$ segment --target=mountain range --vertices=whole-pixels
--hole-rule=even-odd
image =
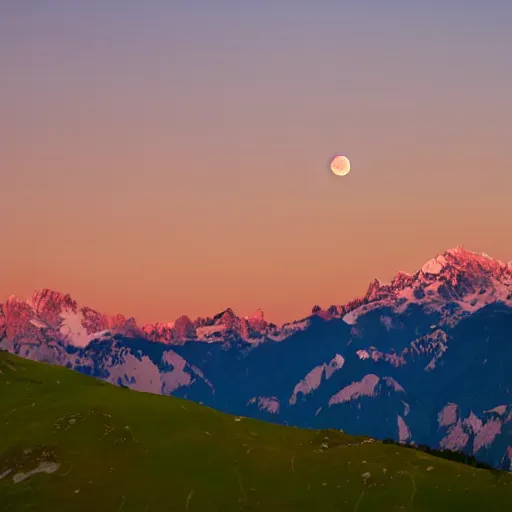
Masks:
[[[344,305],[314,306],[309,317],[279,326],[266,321],[262,311],[243,319],[229,309],[207,318],[192,320],[184,315],[170,323],[138,325],[134,318],[107,315],[77,304],[69,295],[45,289],[35,292],[28,301],[12,297],[0,306],[0,348],[25,358],[65,366],[112,383],[145,392],[179,396],[231,413],[299,427],[342,429],[350,433],[462,451],[496,467],[512,471],[512,371],[512,265],[457,247],[434,257],[413,274],[399,272],[387,285],[374,279],[365,295]]]
[[[305,512],[318,508],[323,512],[355,511],[359,512],[408,510],[446,512],[455,510],[501,512],[509,506],[512,496],[512,473],[493,471],[471,458],[425,449],[418,450],[362,436],[352,436],[333,429],[317,430],[294,428],[227,414],[175,397],[136,392],[95,379],[65,368],[23,359],[6,352],[0,352],[0,500],[2,512],[29,510],[40,512],[70,511],[77,512],[162,512],[175,511],[270,512]]]

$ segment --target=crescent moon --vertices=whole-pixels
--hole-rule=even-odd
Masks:
[[[346,176],[350,171],[350,162],[348,158],[342,155],[336,155],[332,160],[330,164],[330,168],[333,173],[338,176]]]

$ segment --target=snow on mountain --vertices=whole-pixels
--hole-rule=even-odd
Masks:
[[[427,304],[434,309],[441,309],[448,301],[458,305],[461,312],[473,312],[486,305],[498,301],[512,303],[512,264],[493,259],[486,254],[479,254],[458,247],[446,251],[425,263],[415,274],[399,272],[388,285],[376,279],[370,284],[365,296],[346,305],[331,306],[326,312],[316,305],[312,312],[325,318],[342,317],[348,324],[353,325],[359,316],[387,304],[399,311],[404,311],[411,303],[420,304]]]
[[[421,271],[423,275],[439,275],[446,264],[448,263],[446,259],[443,255],[440,255],[435,258],[428,261],[422,266]]]
[[[410,441],[412,435],[410,430],[402,416],[398,415],[397,415],[398,437],[400,443],[406,443]]]
[[[438,415],[438,422],[440,427],[446,427],[454,424],[457,422],[458,406],[452,403],[448,403],[450,404],[445,405]]]
[[[380,382],[380,378],[376,375],[372,374],[367,374],[360,381],[354,382],[340,390],[340,391],[331,397],[328,403],[329,406],[336,404],[345,402],[356,399],[362,396],[375,396],[377,384]]]
[[[140,333],[133,318],[126,318],[121,315],[110,316],[99,313],[87,307],[79,307],[69,294],[65,295],[48,289],[44,289],[35,292],[30,298],[24,301],[12,296],[0,307],[0,317],[3,321],[8,339],[28,343],[37,343],[48,336],[75,346],[85,346],[94,339],[105,334],[105,332],[136,336]]]
[[[139,327],[134,318],[127,318],[122,315],[105,315],[87,307],[80,307],[69,295],[46,289],[35,292],[26,302],[10,296],[3,308],[10,313],[7,328],[12,337],[17,329],[26,332],[28,322],[36,329],[51,329],[59,331],[65,341],[76,346],[84,346],[107,332],[134,337],[144,337],[153,341],[177,345],[192,341],[219,342],[234,338],[253,343],[259,343],[266,340],[282,341],[298,332],[308,329],[311,323],[311,317],[287,323],[279,327],[266,321],[261,310],[249,317],[240,318],[229,308],[210,318],[199,318],[194,321],[184,315],[171,322],[148,324]],[[403,312],[412,304],[425,305],[432,310],[442,311],[447,302],[457,306],[457,310],[444,315],[439,325],[456,322],[466,314],[474,312],[488,304],[500,301],[512,305],[512,263],[505,264],[484,254],[479,255],[459,247],[447,251],[426,262],[415,274],[399,272],[388,285],[376,279],[370,284],[365,295],[348,303],[323,310],[318,306],[313,307],[312,314],[327,320],[342,318],[348,325],[355,325],[358,317],[376,309],[387,306],[398,312]],[[382,322],[389,322],[389,317],[383,317]]]
[[[404,389],[394,378],[387,376],[381,378],[374,374],[367,374],[359,381],[353,382],[339,391],[329,399],[328,404],[330,406],[341,403],[356,400],[362,396],[373,397],[384,391],[384,388],[391,388],[393,391],[398,392],[405,393]]]
[[[309,428],[341,428],[347,432],[464,451],[500,468],[512,469],[512,410],[510,362],[512,358],[512,265],[456,247],[430,259],[414,274],[400,272],[387,284],[374,279],[364,296],[325,310],[316,305],[309,317],[278,326],[267,321],[261,309],[249,317],[240,317],[228,308],[211,317],[195,319],[182,316],[173,321],[139,326],[133,318],[104,314],[75,302],[70,296],[46,289],[34,293],[28,301],[11,297],[0,305],[0,347],[23,357],[63,365],[107,381],[141,391],[184,397],[230,413]]]
[[[82,322],[83,318],[81,314],[67,311],[63,311],[60,316],[61,320],[60,332],[74,345],[79,346],[85,346],[91,341],[88,333]]]
[[[314,368],[295,386],[294,390],[289,402],[292,406],[296,403],[299,393],[305,395],[306,395],[317,389],[320,385],[323,378],[328,379],[337,371],[343,367],[345,360],[341,355],[336,354],[332,360],[328,363],[325,363]]]
[[[146,355],[135,354],[126,347],[122,348],[118,347],[117,350],[112,351],[102,363],[103,367],[108,370],[107,381],[113,384],[129,387],[135,390],[159,394],[171,394],[181,387],[191,385],[195,378],[201,377],[182,357],[170,350],[164,351],[159,362],[155,361],[150,357]],[[80,364],[87,364],[87,358]]]
[[[240,318],[229,308],[210,318],[199,318],[192,322],[187,316],[180,316],[175,322],[150,324],[144,325],[141,329],[147,338],[154,341],[175,344],[181,344],[191,341],[202,341],[210,343],[224,341],[228,338],[238,338],[251,343],[257,343],[263,341],[267,335],[270,336],[278,332],[277,326],[266,322],[263,311],[259,310],[249,317]]]
[[[254,397],[249,400],[247,405],[257,404],[256,405],[260,411],[266,411],[271,414],[277,414],[280,409],[280,405],[279,400],[275,397],[268,397],[261,396],[257,397]]]
[[[174,325],[174,322],[167,323],[163,323],[147,324],[142,327],[142,332],[145,337],[152,340],[167,343],[171,343],[174,338],[174,333],[173,329]]]

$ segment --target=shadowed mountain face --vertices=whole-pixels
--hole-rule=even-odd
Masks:
[[[37,363],[0,351],[0,415],[2,422],[0,441],[0,500],[2,512],[25,510],[86,512],[139,511],[277,511],[395,511],[403,509],[443,511],[506,511],[512,496],[512,474],[478,469],[455,461],[361,436],[352,436],[336,430],[311,430],[292,428],[225,414],[189,401],[146,393],[134,393],[61,367]]]
[[[510,470],[512,462],[512,267],[484,255],[478,255],[457,247],[430,260],[415,274],[400,273],[386,286],[375,279],[364,297],[342,306],[332,306],[325,310],[315,305],[311,317],[279,327],[267,322],[260,311],[251,318],[239,318],[229,309],[207,319],[178,318],[177,322],[138,327],[134,319],[102,315],[89,308],[81,308],[68,296],[46,290],[36,293],[29,302],[11,298],[0,307],[0,348],[30,359],[60,364],[122,386],[142,391],[180,396],[232,413],[308,428],[337,428],[351,433],[464,451],[489,464]]]

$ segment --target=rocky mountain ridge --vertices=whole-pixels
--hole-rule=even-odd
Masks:
[[[267,322],[261,312],[249,318],[239,318],[230,308],[208,319],[191,320],[184,316],[172,323],[139,327],[133,318],[103,315],[87,307],[79,307],[71,297],[44,289],[25,302],[12,297],[0,306],[0,348],[27,358],[67,366],[85,374],[140,391],[181,396],[233,414],[249,416],[285,424],[311,428],[340,428],[351,433],[464,451],[494,466],[512,470],[512,367],[512,265],[456,247],[435,257],[414,274],[398,273],[390,283],[372,282],[364,296],[344,305],[313,309],[311,316],[279,327]]]
[[[34,292],[28,300],[22,300],[12,295],[4,304],[0,304],[0,327],[8,330],[10,336],[32,333],[37,338],[38,329],[78,346],[85,346],[94,339],[99,339],[117,334],[129,337],[143,337],[153,341],[177,345],[192,341],[222,342],[226,339],[237,338],[252,343],[257,343],[267,340],[282,340],[309,325],[310,317],[278,326],[265,320],[263,311],[258,310],[250,317],[239,317],[229,308],[211,317],[192,320],[184,315],[171,322],[148,324],[139,326],[133,317],[103,314],[87,306],[79,306],[70,295],[47,289],[42,289]],[[473,312],[486,305],[498,301],[512,303],[512,263],[505,264],[484,254],[478,254],[459,247],[446,251],[425,263],[422,268],[413,274],[398,272],[389,285],[375,279],[371,282],[365,295],[342,305],[333,305],[324,311],[319,305],[312,307],[312,315],[328,320],[340,318],[351,325],[359,315],[384,306],[405,310],[411,303],[427,304],[432,308],[442,309],[447,302],[460,305],[459,315]],[[458,315],[450,315],[445,321],[456,321]]]

